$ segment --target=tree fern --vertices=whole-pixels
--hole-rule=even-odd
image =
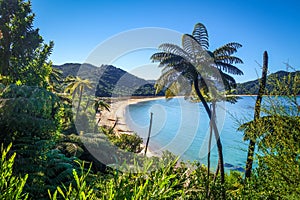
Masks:
[[[203,49],[207,50],[209,47],[209,43],[208,32],[205,26],[201,23],[197,23],[194,27],[194,29],[192,33],[193,37],[196,39]]]

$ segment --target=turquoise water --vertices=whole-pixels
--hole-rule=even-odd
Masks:
[[[136,132],[146,141],[149,129],[150,115],[151,111],[153,114],[153,119],[152,128],[149,146],[152,152],[160,153],[166,149],[177,155],[184,161],[192,161],[196,160],[203,164],[207,164],[207,154],[208,150],[207,146],[209,133],[210,130],[208,117],[201,103],[191,103],[181,98],[177,98],[167,101],[163,99],[148,101],[130,105],[126,108],[126,122],[130,128]],[[237,103],[233,104],[222,102],[217,104],[217,124],[221,137],[225,167],[230,168],[239,168],[242,172],[242,167],[245,167],[245,163],[247,155],[247,148],[248,142],[243,141],[243,132],[237,132],[239,125],[253,119],[254,112],[254,108],[256,97],[247,96],[239,99]],[[217,165],[218,155],[214,137],[211,152],[211,165],[213,168]]]

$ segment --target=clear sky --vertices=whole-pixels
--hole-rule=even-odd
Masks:
[[[69,62],[78,63],[83,63],[98,45],[123,32],[138,28],[153,27],[165,28],[182,33],[191,33],[195,24],[199,22],[203,23],[208,29],[211,51],[229,42],[240,42],[243,46],[236,55],[244,61],[244,65],[238,65],[244,72],[245,76],[235,77],[238,82],[242,82],[254,79],[262,73],[258,63],[262,63],[262,54],[265,49],[269,54],[269,70],[273,72],[286,69],[284,62],[288,63],[299,70],[300,66],[300,0],[294,0],[197,0],[193,1],[187,0],[153,0],[149,1],[137,0],[122,1],[118,0],[113,1],[83,0],[32,0],[33,11],[36,15],[34,26],[40,29],[40,33],[46,42],[53,40],[55,44],[54,50],[50,58],[54,64],[61,64]],[[131,55],[123,62],[117,62],[119,67],[132,72],[139,63],[134,63],[135,56]],[[146,59],[142,64],[150,63],[149,58],[146,54],[136,56],[136,60]]]

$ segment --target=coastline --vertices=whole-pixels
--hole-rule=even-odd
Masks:
[[[101,112],[101,120],[99,124],[99,125],[103,126],[113,127],[115,124],[114,132],[119,135],[122,134],[132,134],[135,132],[134,131],[130,129],[126,123],[126,107],[132,104],[136,104],[142,102],[151,101],[161,99],[165,99],[165,97],[163,96],[155,96],[153,97],[133,97],[126,99],[114,99],[112,103],[110,105],[110,111],[105,110]],[[160,158],[161,154],[156,152],[154,153],[153,147],[149,144],[147,151],[147,157],[149,157],[156,156]],[[144,154],[146,140],[145,142],[144,140],[142,145],[143,149],[139,154]]]

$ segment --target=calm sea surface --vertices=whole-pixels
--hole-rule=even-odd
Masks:
[[[208,141],[210,129],[208,117],[201,103],[191,103],[181,98],[176,98],[166,101],[165,99],[153,100],[130,105],[126,108],[126,122],[130,128],[136,132],[146,141],[148,133],[150,120],[150,113],[153,112],[153,118],[150,142],[149,145],[152,152],[160,153],[165,150],[170,151],[185,161],[192,161],[196,160],[203,164],[207,164]],[[243,132],[237,132],[239,125],[253,119],[254,112],[254,108],[256,97],[247,96],[240,99],[234,104],[222,102],[217,104],[217,125],[221,136],[221,140],[223,148],[224,161],[226,169],[238,169],[241,171],[245,164],[247,153],[247,148],[248,142],[243,141]],[[217,148],[213,136],[211,152],[211,166],[214,168],[217,164],[218,159]]]

